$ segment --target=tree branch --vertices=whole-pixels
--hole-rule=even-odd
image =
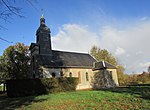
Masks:
[[[14,43],[12,42],[11,42],[1,37],[0,36],[0,40],[2,40],[8,43]]]
[[[11,6],[10,6],[3,0],[2,1],[5,6],[6,6],[9,11],[15,15],[21,17],[25,17],[21,15],[20,16],[19,11],[21,9]],[[14,12],[14,10],[15,10],[15,11]]]

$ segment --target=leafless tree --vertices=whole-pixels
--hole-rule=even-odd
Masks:
[[[6,22],[10,22],[10,18],[11,19],[13,15],[15,15],[22,18],[23,16],[21,13],[21,8],[17,6],[16,5],[16,0],[0,0],[0,9],[1,7],[0,14],[0,19]],[[2,26],[0,26],[0,28],[5,28]]]
[[[12,20],[14,16],[21,17],[19,18],[24,18],[24,15],[22,13],[22,8],[16,4],[18,3],[16,2],[22,2],[22,1],[26,2],[32,6],[33,7],[34,7],[33,2],[37,1],[35,0],[21,0],[23,1],[19,0],[18,1],[16,0],[0,0],[0,30],[4,29],[8,29],[4,26],[3,27],[3,22],[5,23],[9,22],[9,24]],[[0,36],[0,40],[2,40],[9,43],[12,43],[10,42],[9,41],[5,39]]]

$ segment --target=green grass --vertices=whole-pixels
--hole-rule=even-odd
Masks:
[[[19,110],[150,110],[150,97],[149,99],[150,93],[150,86],[141,86],[139,87],[126,87],[111,89],[105,89],[97,91],[96,90],[90,91],[85,91],[69,92],[63,93],[51,94],[38,96],[34,96],[15,98],[9,98],[4,95],[6,94],[1,95],[0,98],[0,110],[18,109]]]

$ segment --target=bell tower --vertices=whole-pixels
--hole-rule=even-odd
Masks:
[[[51,37],[50,32],[51,34],[50,30],[51,29],[46,26],[44,16],[42,15],[40,19],[40,25],[36,32],[36,44],[40,45],[39,46],[39,54],[42,55],[51,55],[52,50],[51,45]]]

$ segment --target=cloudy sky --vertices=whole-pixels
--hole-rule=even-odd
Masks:
[[[9,45],[13,45],[17,42],[22,42],[29,46],[31,42],[35,42],[35,32],[39,25],[39,19],[43,13],[46,20],[47,26],[51,28],[52,42],[53,49],[71,51],[81,52],[88,53],[90,49],[94,44],[103,49],[106,49],[112,53],[125,68],[126,70],[125,72],[129,74],[132,73],[140,73],[143,71],[147,71],[147,68],[150,64],[150,51],[149,47],[150,37],[150,0],[41,0],[43,1],[38,0],[32,1],[33,5],[30,4],[23,0],[21,0],[15,4],[22,8],[22,13],[26,18],[21,18],[14,16],[10,21],[11,23],[4,22],[3,20],[0,20],[1,24],[8,29],[0,29],[0,37],[4,38],[13,43],[8,43],[0,40],[0,56],[3,52]]]

